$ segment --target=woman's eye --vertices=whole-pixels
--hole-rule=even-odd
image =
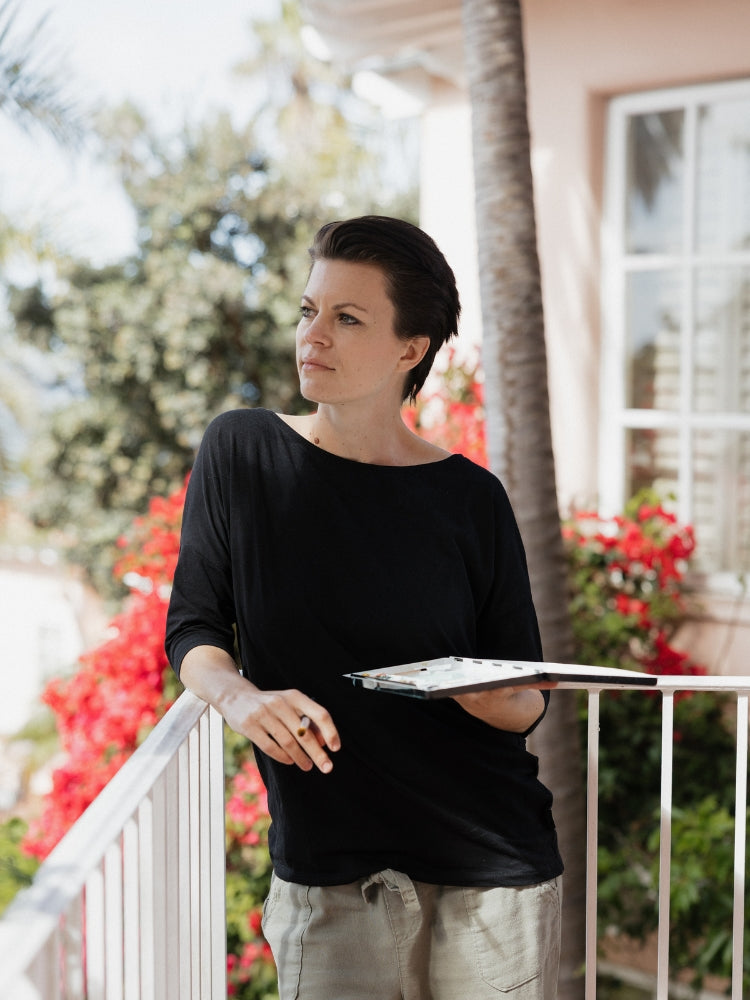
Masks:
[[[301,317],[305,318],[309,318],[313,315],[313,311],[311,307],[304,305],[303,304],[300,308]]]
[[[345,313],[341,313],[339,316],[340,321],[346,325],[356,325],[360,322],[357,318]]]

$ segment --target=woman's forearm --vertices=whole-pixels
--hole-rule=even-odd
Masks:
[[[454,696],[456,701],[468,712],[495,728],[511,732],[523,733],[530,729],[543,713],[545,705],[541,690],[534,688],[511,689],[507,688],[499,688],[490,690]]]
[[[180,679],[186,687],[200,698],[210,704],[226,717],[229,707],[239,694],[247,692],[248,681],[242,677],[232,656],[224,650],[210,645],[200,645],[190,649],[183,659],[180,671]]]

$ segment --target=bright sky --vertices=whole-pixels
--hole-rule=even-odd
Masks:
[[[41,53],[50,55],[53,68],[62,64],[72,92],[91,102],[114,104],[130,98],[166,129],[213,107],[229,107],[240,117],[247,117],[253,105],[252,86],[232,79],[231,69],[251,52],[250,19],[272,15],[278,8],[278,0],[96,0],[21,0],[14,35],[24,37],[46,12],[49,18],[42,30]],[[0,210],[11,214],[17,223],[51,217],[72,248],[89,256],[117,258],[132,247],[132,219],[111,175],[82,158],[62,157],[52,143],[35,130],[29,139],[0,115]]]

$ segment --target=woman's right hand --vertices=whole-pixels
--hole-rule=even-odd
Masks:
[[[298,690],[262,691],[241,677],[247,690],[238,692],[222,713],[232,729],[246,736],[264,753],[283,764],[295,764],[306,772],[316,766],[324,773],[331,772],[333,764],[326,750],[334,752],[340,748],[340,740],[330,715],[323,707]],[[301,725],[306,716],[307,724]]]
[[[190,650],[183,659],[179,675],[185,686],[217,709],[231,728],[251,740],[255,746],[268,756],[283,764],[293,764],[307,772],[316,766],[322,773],[329,773],[334,765],[328,753],[340,749],[340,737],[328,710],[297,689],[265,691],[259,689],[240,674],[232,658],[223,650],[210,646],[197,646]],[[301,723],[305,716],[310,723],[306,726]]]

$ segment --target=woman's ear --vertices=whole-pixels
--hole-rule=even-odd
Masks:
[[[430,346],[430,338],[426,335],[415,336],[404,342],[405,348],[400,359],[401,365],[401,369],[405,371],[413,369],[421,362]]]

